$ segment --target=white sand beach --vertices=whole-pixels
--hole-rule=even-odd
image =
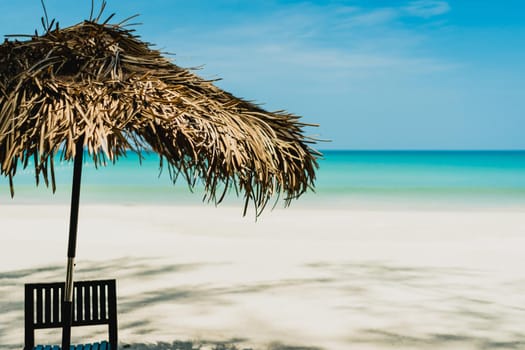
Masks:
[[[119,336],[121,345],[150,344],[180,340],[231,342],[239,348],[268,349],[525,349],[525,288],[525,210],[479,209],[444,210],[325,208],[317,209],[299,206],[265,212],[256,223],[252,215],[242,219],[240,208],[201,206],[159,206],[81,205],[75,279],[114,278],[118,280]],[[29,282],[60,281],[64,279],[66,243],[69,209],[67,205],[4,205],[0,206],[1,237],[0,294],[0,349],[19,349],[23,342],[23,284]],[[106,331],[102,328],[73,329],[75,339],[101,339]],[[59,340],[59,331],[37,333],[37,340]]]

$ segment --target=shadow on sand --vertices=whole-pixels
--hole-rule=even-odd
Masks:
[[[525,349],[525,334],[520,324],[525,318],[523,298],[525,294],[525,279],[493,280],[482,271],[445,268],[419,268],[394,266],[384,263],[347,263],[341,264],[317,262],[302,266],[308,277],[261,281],[247,284],[236,284],[226,287],[206,283],[168,286],[164,285],[138,293],[129,290],[119,294],[119,328],[135,335],[147,334],[154,331],[155,326],[143,319],[136,320],[126,315],[174,304],[184,306],[209,308],[234,306],[238,299],[294,291],[299,295],[311,289],[334,297],[326,302],[326,307],[341,317],[333,321],[345,324],[347,334],[342,343],[353,349],[364,346],[381,349],[439,349],[452,347],[474,349]],[[30,282],[59,281],[63,279],[63,266],[50,266],[42,268],[0,272],[0,312],[2,319],[0,326],[0,344],[6,349],[21,349],[23,336],[23,284]],[[154,281],[161,277],[177,282],[179,274],[191,273],[209,268],[211,264],[162,264],[154,259],[129,259],[83,264],[82,269],[77,275],[77,279],[117,277],[120,287],[143,280]],[[209,349],[228,350],[251,348],[250,335],[238,334],[239,338],[222,341],[205,341],[146,344],[130,344],[122,343],[124,349],[139,350]],[[321,344],[286,345],[290,342],[276,340],[265,345],[266,350],[330,350]],[[105,333],[97,330],[88,336],[97,336]],[[510,297],[501,297],[501,292]]]
[[[202,350],[206,349],[215,350],[253,350],[246,348],[239,348],[237,344],[243,340],[232,340],[225,342],[220,342],[204,341],[197,344],[190,342],[182,342],[176,341],[172,343],[141,344],[125,344],[122,349],[133,350]],[[272,343],[268,345],[267,350],[322,350],[321,348],[315,347],[292,346],[279,343]]]

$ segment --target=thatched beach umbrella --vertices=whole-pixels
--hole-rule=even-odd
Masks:
[[[80,183],[84,149],[96,166],[105,165],[106,161],[114,162],[128,151],[157,153],[160,157],[160,167],[167,167],[174,180],[180,173],[192,187],[199,181],[204,184],[207,199],[219,203],[231,187],[245,196],[245,208],[252,202],[258,215],[273,195],[283,195],[286,204],[313,186],[318,153],[308,146],[315,141],[304,136],[302,124],[297,116],[282,111],[270,112],[219,89],[209,81],[199,77],[189,70],[178,67],[139,39],[128,27],[101,22],[100,16],[64,29],[47,24],[42,35],[35,34],[19,40],[6,40],[0,47],[0,173],[9,178],[11,194],[15,191],[14,180],[18,166],[26,167],[33,160],[37,185],[40,177],[55,190],[54,157],[58,152],[65,161],[74,160],[74,170],[68,252],[64,321],[70,322]],[[70,345],[67,334],[62,346]]]

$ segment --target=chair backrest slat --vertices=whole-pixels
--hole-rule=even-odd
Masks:
[[[84,320],[92,320],[97,321],[93,319],[93,318],[91,306],[91,292],[92,286],[84,286],[84,292],[83,296],[84,298],[83,302],[84,306]]]
[[[92,318],[95,320],[100,320],[98,311],[100,306],[100,301],[98,297],[98,291],[100,287],[100,285],[94,285],[92,289],[92,297],[91,301],[92,307]]]
[[[74,287],[73,308],[74,312],[73,310],[74,316],[73,314],[72,324],[80,322],[83,320],[82,309],[82,302],[78,302],[82,300],[82,294],[83,290],[82,286],[78,285]]]
[[[51,287],[48,286],[44,288],[44,314],[45,322],[51,323],[53,322],[53,318],[51,312],[51,306],[52,302],[51,295]]]
[[[106,320],[107,318],[107,304],[106,300],[107,290],[106,291],[107,287],[108,286],[102,285],[100,287],[100,296],[99,300],[101,301],[100,308],[100,319],[102,320]]]
[[[43,309],[43,295],[42,290],[43,289],[40,288],[36,289],[36,323],[39,324],[44,324]]]
[[[51,287],[52,293],[52,306],[53,318],[52,322],[55,326],[56,325],[60,324],[61,320],[61,302],[62,298],[61,289],[59,286],[53,286]]]

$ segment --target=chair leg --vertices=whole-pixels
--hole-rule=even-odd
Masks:
[[[116,321],[114,324],[110,323],[108,327],[109,341],[109,343],[108,350],[118,350],[118,343],[117,330],[117,326]]]

